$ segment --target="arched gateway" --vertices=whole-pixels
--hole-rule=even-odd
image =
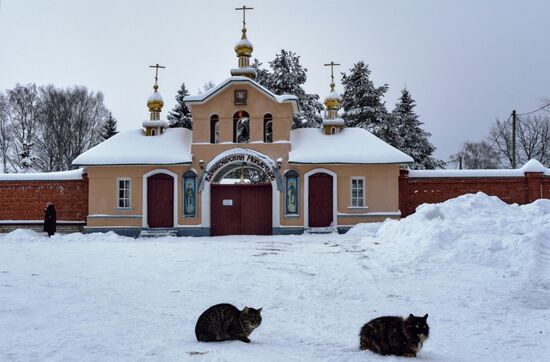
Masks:
[[[258,152],[248,149],[237,148],[223,153],[214,158],[206,167],[200,187],[203,191],[203,210],[210,213],[210,221],[211,235],[269,235],[273,233],[273,227],[278,226],[278,217],[279,191],[277,186],[280,175],[274,162],[268,157]]]

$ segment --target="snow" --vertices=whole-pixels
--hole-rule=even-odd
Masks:
[[[163,99],[160,93],[156,91],[148,97],[148,102],[153,102],[151,101],[159,102],[163,102]]]
[[[326,97],[325,98],[325,103],[328,100],[332,100],[334,99],[341,100],[341,96],[335,91],[333,91]]]
[[[55,172],[49,172],[27,173],[0,173],[0,181],[38,181],[73,180],[82,180],[84,171],[83,167],[75,170]]]
[[[345,125],[345,121],[341,118],[327,119],[326,117],[322,122],[324,126],[343,126]]]
[[[41,233],[23,230],[0,235],[0,360],[26,361],[31,360],[133,361],[140,360],[165,361],[399,361],[403,358],[379,356],[358,349],[358,331],[365,322],[380,315],[428,314],[431,334],[418,355],[418,360],[441,361],[545,361],[550,352],[550,229],[550,200],[540,200],[525,206],[508,205],[496,198],[480,194],[460,196],[441,204],[419,206],[417,213],[399,221],[358,225],[345,235],[237,236],[206,238],[185,238],[131,239],[111,233],[54,235],[50,240]],[[194,325],[199,315],[208,307],[219,302],[230,302],[241,308],[245,306],[263,307],[263,323],[251,336],[252,342],[198,343],[194,335]]]
[[[137,129],[121,132],[80,155],[73,162],[74,165],[137,165],[152,164],[161,165],[184,164],[192,162],[191,150],[192,132],[185,128],[168,128],[162,135],[150,136],[146,136],[142,129]]]
[[[167,128],[168,126],[168,122],[164,120],[144,120],[142,124],[143,127],[160,127]]]
[[[191,109],[193,103],[203,103],[209,100],[210,97],[220,92],[231,84],[249,84],[256,88],[279,103],[285,103],[289,102],[292,103],[294,113],[298,113],[298,98],[294,95],[276,95],[258,83],[247,77],[241,76],[233,76],[228,78],[216,86],[201,94],[183,97],[185,104]]]
[[[381,140],[366,130],[361,128],[345,128],[339,133],[332,135],[325,135],[320,128],[303,128],[291,130],[290,141],[292,145],[289,155],[289,163],[338,163],[355,164],[412,163],[414,159]]]
[[[456,170],[409,170],[409,178],[450,177],[524,177],[526,172],[538,172],[543,173],[546,175],[550,175],[550,169],[544,167],[541,163],[533,159],[529,161],[522,167],[518,169],[478,169]]]
[[[235,44],[235,48],[238,48],[244,46],[249,48],[253,48],[253,46],[251,42],[246,38],[245,38],[243,39],[242,39]]]

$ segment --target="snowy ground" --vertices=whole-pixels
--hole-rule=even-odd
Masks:
[[[431,335],[417,359],[431,361],[546,361],[550,353],[550,200],[540,200],[527,206],[507,205],[497,199],[478,194],[465,196],[437,205],[423,205],[415,215],[403,220],[359,226],[345,235],[312,235],[257,237],[177,238],[136,240],[109,234],[79,235],[57,235],[51,239],[29,231],[20,230],[0,236],[0,361],[6,361],[357,361],[395,361],[401,358],[376,356],[358,349],[358,332],[364,322],[381,315],[429,314]],[[221,302],[264,308],[262,325],[251,335],[252,343],[230,342],[215,344],[197,343],[193,334],[197,317],[208,307]]]

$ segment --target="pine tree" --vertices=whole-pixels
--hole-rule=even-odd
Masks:
[[[103,124],[100,132],[100,136],[103,141],[110,138],[118,133],[117,128],[117,122],[115,118],[113,117],[111,112],[109,110],[107,118]]]
[[[443,167],[444,162],[440,160],[435,159],[432,155],[436,148],[429,142],[430,133],[421,128],[423,123],[419,121],[418,116],[414,110],[416,103],[411,96],[409,91],[405,88],[402,91],[401,95],[396,104],[390,118],[397,137],[396,141],[392,145],[399,149],[413,158],[415,162],[411,167],[413,169],[431,169]]]
[[[294,116],[292,128],[315,127],[319,127],[322,121],[320,113],[323,109],[322,105],[319,101],[319,96],[314,94],[307,94],[302,86],[307,80],[307,69],[302,67],[300,63],[300,57],[293,52],[282,49],[280,54],[276,54],[276,58],[269,63],[272,69],[266,82],[267,88],[277,95],[288,94],[298,96],[298,104],[300,109],[300,113]]]
[[[269,82],[271,75],[271,73],[266,69],[262,67],[262,63],[260,63],[258,59],[254,58],[254,62],[250,66],[256,70],[256,76],[255,81],[261,85],[269,89]]]
[[[169,128],[174,128],[178,127],[192,129],[192,117],[191,112],[188,107],[184,103],[183,98],[189,95],[189,93],[185,86],[185,83],[182,83],[180,90],[178,90],[176,97],[176,104],[173,110],[169,112],[168,119],[170,124]]]
[[[390,118],[385,106],[383,98],[388,89],[387,83],[377,88],[370,78],[371,72],[368,67],[363,61],[359,61],[350,70],[349,74],[342,73],[342,83],[344,90],[342,97],[342,106],[344,110],[342,117],[345,121],[347,127],[358,127],[366,129],[378,137],[391,144],[396,142],[396,136],[392,126]]]

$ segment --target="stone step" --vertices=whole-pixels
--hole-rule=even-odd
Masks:
[[[177,237],[177,231],[172,229],[148,229],[150,230],[145,230],[141,231],[138,237],[139,238],[156,238],[172,236],[173,237]]]
[[[304,233],[309,234],[323,234],[338,233],[338,229],[332,226],[328,226],[330,227],[313,227],[305,228]]]

